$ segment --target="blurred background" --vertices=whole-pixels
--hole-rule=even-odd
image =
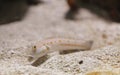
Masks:
[[[86,9],[100,17],[104,18],[104,19],[113,21],[118,22],[120,21],[120,14],[119,16],[120,9],[119,0],[105,0],[107,1],[101,0],[65,0],[66,4],[66,6],[64,6],[60,3],[61,5],[61,7],[63,7],[63,10],[67,5],[69,9],[68,12],[66,9],[66,16],[64,12],[64,14],[61,14],[65,16],[65,19],[71,20],[75,20],[76,17],[75,16],[81,8],[86,8]],[[41,4],[45,1],[41,0],[10,0],[12,1],[8,0],[0,0],[0,24],[3,24],[12,22],[22,20],[29,10],[27,10],[31,7],[29,6]]]
[[[32,41],[39,40],[44,38],[53,37],[67,37],[71,38],[72,37],[77,38],[97,40],[98,38],[102,40],[101,37],[112,36],[109,40],[105,41],[107,42],[100,42],[103,44],[111,44],[114,42],[108,41],[110,40],[114,37],[117,38],[119,37],[110,34],[109,36],[108,33],[115,31],[115,32],[119,30],[119,24],[120,18],[119,11],[120,7],[119,4],[119,0],[73,0],[0,0],[0,44],[3,45],[6,41],[9,47],[7,39],[8,40],[12,40],[11,42],[9,43],[13,42],[13,40],[20,40]],[[21,41],[17,41],[16,43],[23,42]],[[12,47],[13,44],[9,46]],[[20,45],[15,45],[18,46]]]
[[[12,22],[20,20],[22,20],[25,15],[27,12],[30,5],[35,5],[41,2],[36,0],[31,1],[33,0],[0,0],[0,24],[3,24]]]

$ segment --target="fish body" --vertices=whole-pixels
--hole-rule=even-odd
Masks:
[[[73,39],[69,39],[61,38],[55,38],[53,39],[49,39],[38,42],[33,46],[33,50],[32,54],[33,60],[36,60],[41,57],[49,53],[56,51],[71,50],[77,50],[75,49],[80,50],[90,50],[91,47],[93,42],[91,41],[79,40],[75,39],[77,40]]]

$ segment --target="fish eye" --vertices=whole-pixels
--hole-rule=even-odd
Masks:
[[[36,46],[33,46],[33,52],[36,52]]]
[[[36,46],[33,46],[34,49],[36,49]]]

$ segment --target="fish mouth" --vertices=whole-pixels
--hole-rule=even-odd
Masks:
[[[33,56],[29,56],[28,61],[30,62],[34,60],[34,57]]]

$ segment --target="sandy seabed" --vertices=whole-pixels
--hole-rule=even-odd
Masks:
[[[45,3],[39,5],[30,7],[30,8],[25,18],[21,21],[16,22],[3,25],[0,26],[0,75],[120,75],[120,42],[120,25],[119,23],[111,22],[106,21],[94,14],[85,9],[81,9],[81,10],[78,16],[78,20],[74,21],[65,20],[64,18],[65,14],[68,10],[67,3],[63,0],[43,0],[44,2]],[[34,64],[30,64],[28,60],[29,57],[26,55],[29,55],[32,50],[32,46],[33,46],[35,42],[48,38],[52,38],[50,37],[70,38],[81,39],[92,40],[95,42],[94,43],[91,50],[87,51],[81,51],[73,53],[65,54],[62,55],[57,52],[48,54],[48,55],[47,59],[42,62],[40,62],[44,60],[39,60],[38,62]]]

